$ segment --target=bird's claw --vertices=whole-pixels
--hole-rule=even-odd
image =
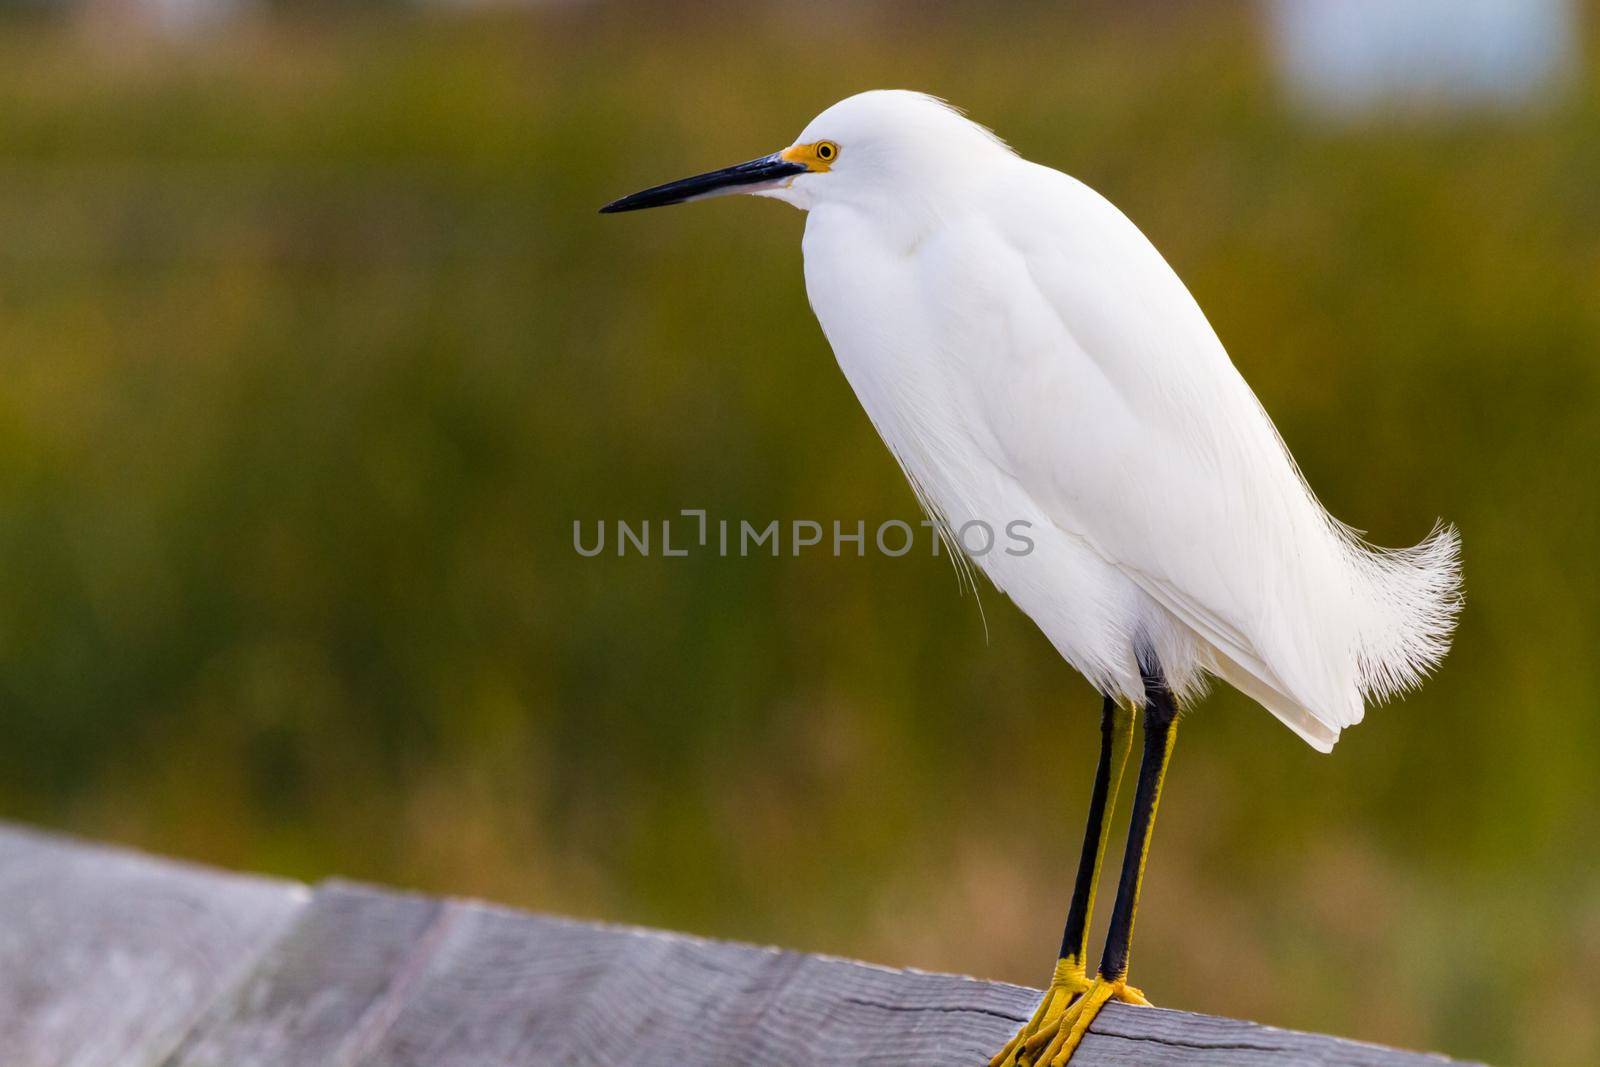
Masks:
[[[1070,958],[1059,960],[1052,979],[1035,1012],[1006,1046],[989,1061],[989,1067],[1021,1067],[1033,1061],[1021,1059],[1026,1043],[1038,1033],[1053,1032],[1056,1022],[1078,997],[1091,987],[1082,965]]]
[[[990,1063],[990,1067],[1066,1067],[1088,1029],[1106,1002],[1113,1000],[1141,1006],[1150,1006],[1150,1002],[1141,991],[1122,980],[1097,977],[1064,997],[1058,996],[1058,985],[1053,982],[1033,1019]]]

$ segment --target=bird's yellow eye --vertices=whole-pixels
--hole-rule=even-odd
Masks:
[[[784,161],[803,165],[810,172],[826,172],[839,155],[839,146],[833,141],[818,141],[810,143],[793,145],[779,154]]]

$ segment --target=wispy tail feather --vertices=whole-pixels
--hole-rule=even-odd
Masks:
[[[1217,659],[1214,669],[1228,682],[1265,707],[1319,752],[1330,752],[1343,729],[1362,721],[1365,700],[1382,701],[1418,685],[1446,655],[1462,603],[1459,535],[1454,527],[1440,524],[1418,545],[1404,549],[1381,549],[1363,542],[1355,531],[1334,522],[1356,576],[1355,676],[1347,681],[1343,697],[1308,698],[1296,695],[1253,650],[1211,638]]]
[[[1380,701],[1415,687],[1436,668],[1448,650],[1463,600],[1459,534],[1455,526],[1439,523],[1421,543],[1406,549],[1378,549],[1348,534],[1353,560],[1366,588],[1370,616],[1361,621],[1357,654],[1360,687],[1364,696]]]

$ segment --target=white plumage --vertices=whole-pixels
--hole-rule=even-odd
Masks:
[[[993,134],[932,97],[904,91],[873,91],[827,108],[784,152],[626,196],[601,210],[623,211],[735,192],[774,197],[809,211],[803,246],[808,296],[846,377],[928,511],[955,534],[974,522],[998,532],[1023,521],[1035,548],[1024,556],[997,550],[975,555],[977,565],[1040,626],[1063,656],[1103,692],[1136,707],[1148,696],[1143,671],[1160,675],[1181,703],[1199,694],[1209,673],[1227,679],[1323,752],[1363,716],[1364,704],[1415,685],[1445,655],[1461,600],[1457,534],[1443,526],[1410,550],[1369,547],[1323,509],[1189,292],[1144,235],[1108,201],[1072,177],[1021,159]]]
[[[1150,1003],[1127,979],[1131,936],[1156,809],[1173,748],[1177,712],[1217,674],[1260,703],[1315,748],[1328,752],[1367,704],[1415,684],[1445,655],[1460,604],[1459,541],[1453,528],[1439,527],[1415,548],[1395,551],[1370,547],[1323,509],[1191,295],[1143,234],[1107,200],[1071,177],[1021,159],[993,135],[932,97],[880,90],[851,97],[824,112],[783,152],[625,196],[600,210],[615,213],[740,191],[779,198],[809,211],[803,246],[808,296],[842,369],[875,426],[951,544],[971,548],[974,562],[1042,628],[1060,653],[1103,692],[1101,748],[1079,867],[1053,977],[1034,1014],[992,1059],[989,1067],[1067,1067],[1105,1002]],[[1142,707],[1144,749],[1104,951],[1091,981],[1087,969],[1087,929],[1136,707]],[[995,550],[990,536],[1023,525],[1032,551]]]
[[[1143,698],[1139,656],[1152,651],[1180,700],[1198,694],[1209,671],[1235,685],[1323,752],[1363,716],[1364,702],[1414,686],[1445,654],[1460,601],[1457,534],[1443,526],[1410,550],[1375,550],[1330,516],[1308,488],[1268,417],[1183,284],[1137,227],[1100,195],[1069,176],[1019,158],[992,134],[931,97],[899,90],[851,96],[814,119],[797,142],[836,141],[839,158],[827,173],[798,175],[787,187],[759,191],[806,208],[805,277],[812,306],[851,386],[928,509],[952,529],[977,520],[996,530],[1025,519],[1036,547],[1024,557],[989,551],[976,562],[1043,630],[1064,657],[1102,691],[1137,705]]]

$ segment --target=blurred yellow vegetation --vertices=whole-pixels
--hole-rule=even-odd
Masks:
[[[312,879],[335,873],[548,909],[1035,983],[1046,979],[1068,892],[1097,741],[1098,700],[1015,610],[985,586],[988,632],[942,558],[576,556],[572,520],[658,520],[695,506],[732,519],[916,520],[912,497],[839,375],[804,302],[796,214],[772,203],[722,201],[618,220],[594,212],[616,194],[783,147],[822,106],[865,87],[920,87],[958,102],[1028,156],[1081,176],[1128,210],[1186,278],[1329,507],[1383,544],[1411,544],[1441,515],[1462,527],[1469,598],[1455,652],[1424,691],[1372,714],[1324,759],[1237,695],[1219,692],[1185,726],[1169,783],[1140,921],[1136,979],[1157,1002],[1506,1062],[1586,1065],[1600,1058],[1600,117],[1594,72],[1539,111],[1327,125],[1296,114],[1276,85],[1252,6],[968,6],[588,7],[463,14],[252,15],[184,41],[114,37],[33,16],[0,21],[0,815],[230,865]]]

